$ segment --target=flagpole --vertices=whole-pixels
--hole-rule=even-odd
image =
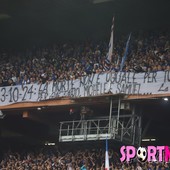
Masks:
[[[108,144],[107,135],[106,138],[106,146],[105,159],[105,170],[109,170],[109,159],[108,148]]]
[[[115,20],[114,22],[115,19],[113,15],[112,24],[112,29],[111,27],[112,31],[112,42],[113,46],[112,44],[112,49],[111,62],[113,61],[113,53],[114,47],[113,49],[114,45],[114,24]]]
[[[131,37],[131,33],[130,33],[127,41],[126,44],[125,52],[123,57],[122,58],[121,64],[120,67],[120,71],[122,71],[124,66],[124,64],[128,54],[129,44]]]
[[[113,40],[114,26],[114,16],[113,16],[111,30],[110,38],[109,45],[109,49],[107,54],[107,58],[111,63],[113,59],[112,55],[113,57]]]

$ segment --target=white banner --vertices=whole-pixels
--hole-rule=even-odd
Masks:
[[[19,102],[33,102],[38,101],[67,96],[74,98],[76,97],[95,96],[104,94],[110,92],[114,94],[161,94],[170,93],[170,71],[161,72],[141,73],[120,72],[116,73],[114,72],[95,74],[88,76],[83,77],[80,79],[69,81],[64,80],[59,82],[48,83],[39,85],[37,84],[32,84],[20,86],[16,86],[0,87],[0,106],[7,105]]]

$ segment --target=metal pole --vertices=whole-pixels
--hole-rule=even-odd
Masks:
[[[98,124],[97,129],[97,140],[99,137],[99,132],[100,124],[100,120],[98,120],[98,122],[97,126]]]
[[[120,100],[120,96],[119,98],[118,104],[118,108],[117,121],[117,131],[118,129],[119,123],[120,111],[120,105],[121,101]]]
[[[73,119],[72,126],[72,142],[74,139],[74,121]]]
[[[69,130],[70,132],[69,126],[68,124],[67,135],[68,137],[69,134]]]
[[[109,121],[109,125],[108,134],[112,133],[111,132],[111,128],[110,130],[111,127],[111,123],[112,113],[112,98],[111,96],[110,105],[110,110]]]
[[[92,133],[91,132],[91,121],[90,119],[88,126],[88,134]],[[93,130],[93,129],[92,128],[92,130]]]
[[[138,129],[139,135],[139,142],[138,143],[140,147],[141,145],[141,141],[142,133],[141,120],[141,116],[139,116],[138,126],[139,130]]]
[[[60,127],[59,138],[59,142],[61,139],[61,135],[62,123],[60,121]]]
[[[132,118],[131,127],[132,141],[133,146],[135,142],[135,131],[134,133],[135,129],[135,126],[134,122],[135,116],[135,107],[133,104],[132,113]]]
[[[133,137],[132,144],[135,145],[135,141],[136,135],[135,130],[136,132],[136,126],[134,126],[133,129]]]
[[[121,141],[123,141],[124,131],[124,122],[122,122],[121,133]]]

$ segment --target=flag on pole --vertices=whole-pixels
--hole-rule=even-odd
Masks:
[[[106,146],[105,159],[105,170],[109,170],[109,160],[108,147],[108,141],[106,137]]]
[[[122,71],[124,66],[124,64],[126,60],[128,52],[130,39],[131,38],[131,34],[130,32],[128,39],[126,43],[126,47],[124,55],[122,59],[120,67],[120,71]]]
[[[113,16],[111,30],[111,34],[109,44],[109,49],[107,55],[107,59],[111,62],[112,62],[113,48],[113,39],[114,25],[114,18]]]

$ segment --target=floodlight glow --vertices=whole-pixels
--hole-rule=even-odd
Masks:
[[[162,99],[165,101],[168,101],[168,98],[166,97]]]
[[[6,116],[5,115],[0,109],[0,119],[2,119]]]
[[[141,140],[144,142],[148,142],[152,141],[152,142],[157,140],[153,138],[150,139],[148,138],[144,139]]]
[[[45,143],[46,147],[47,145],[50,146],[54,146],[55,144],[56,143],[52,143],[48,142],[50,143]]]
[[[142,139],[143,142],[149,142],[151,140],[149,139]]]

